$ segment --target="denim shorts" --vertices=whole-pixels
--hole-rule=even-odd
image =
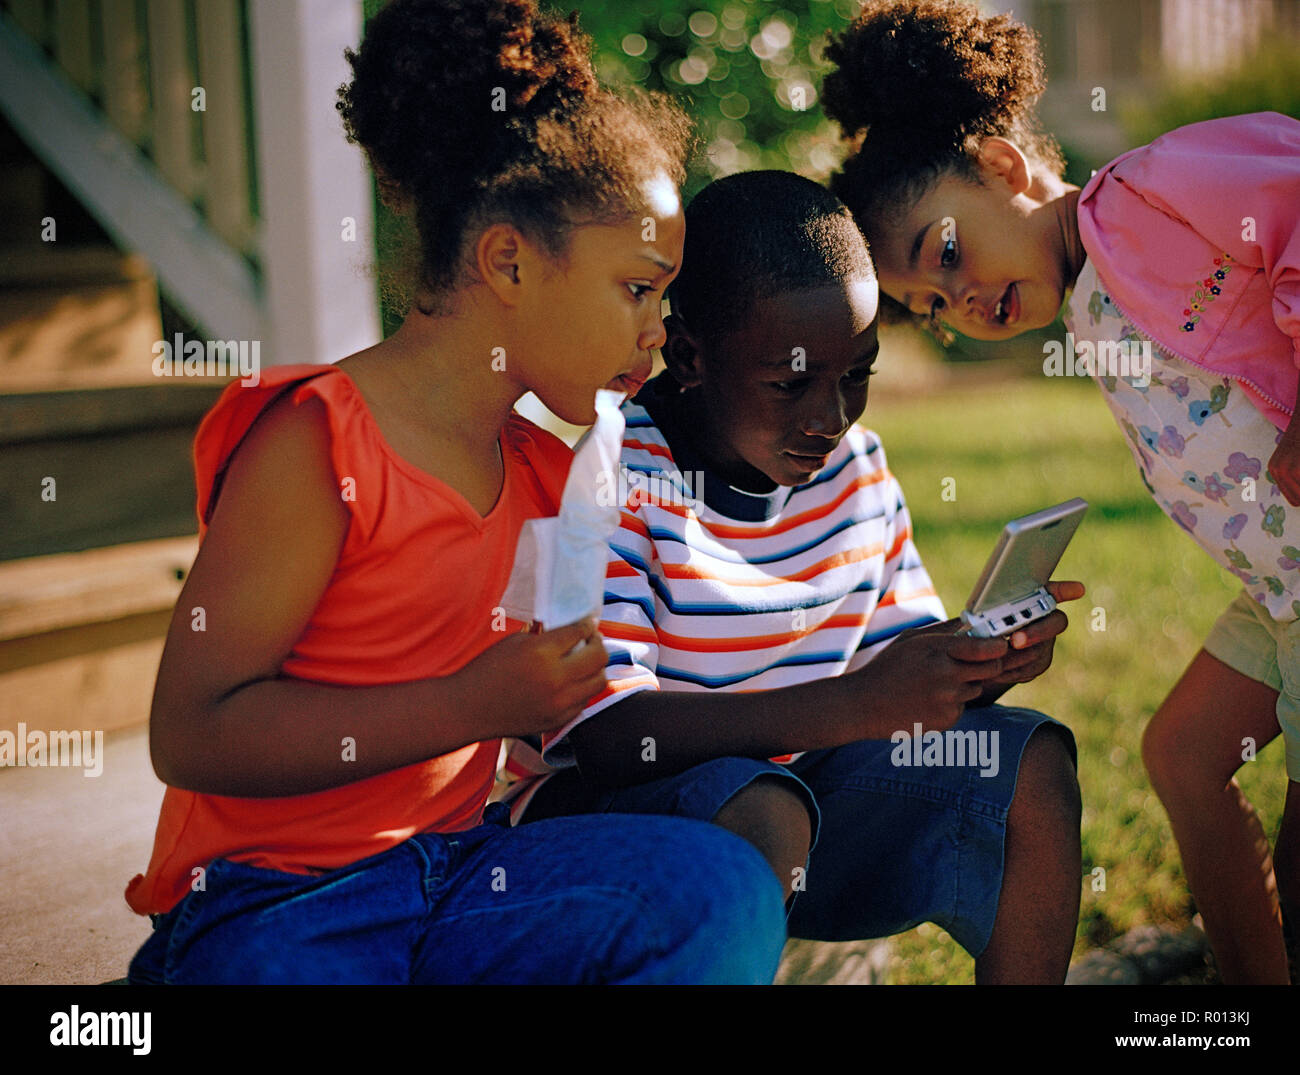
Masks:
[[[569,817],[511,829],[504,806],[489,805],[483,825],[457,834],[420,834],[380,854],[320,875],[292,874],[217,858],[205,871],[205,890],[192,892],[167,914],[154,916],[154,931],[131,962],[128,979],[132,984],[541,983],[767,984],[773,980],[786,937],[781,888],[763,857],[743,839],[701,821],[669,817]]]
[[[1044,714],[1021,708],[991,706],[965,711],[938,755],[923,736],[906,741],[868,740],[805,754],[788,764],[734,757],[712,760],[667,778],[616,790],[586,790],[575,769],[551,777],[557,786],[539,791],[528,810],[550,814],[560,802],[567,810],[586,809],[594,813],[663,814],[709,820],[742,788],[762,775],[781,779],[808,802],[815,833],[804,884],[789,907],[788,932],[793,937],[827,941],[846,941],[894,935],[929,921],[948,931],[973,957],[981,955],[991,936],[1002,886],[1006,825],[1024,749],[1035,730],[1047,725],[1063,736],[1077,765],[1076,745],[1069,729]]]

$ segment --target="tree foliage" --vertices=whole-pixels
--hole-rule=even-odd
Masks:
[[[699,124],[703,150],[686,187],[689,195],[713,177],[756,168],[783,168],[823,181],[842,156],[837,128],[822,116],[818,95],[827,66],[821,55],[828,31],[842,29],[857,11],[857,0],[629,0],[613,4],[607,0],[571,0],[556,7],[577,9],[582,27],[593,36],[598,73],[606,82],[668,92],[680,98]]]

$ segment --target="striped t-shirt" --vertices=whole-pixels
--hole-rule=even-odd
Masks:
[[[573,763],[566,735],[579,723],[638,691],[760,691],[836,676],[861,667],[902,630],[947,618],[912,540],[911,524],[900,486],[888,468],[877,435],[855,427],[845,435],[822,469],[808,483],[762,495],[738,490],[699,468],[682,435],[669,439],[653,383],[621,408],[627,421],[620,461],[621,524],[610,543],[601,630],[607,650],[607,686],[572,723],[542,739],[544,761],[557,768]]]

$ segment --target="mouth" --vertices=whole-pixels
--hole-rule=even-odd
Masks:
[[[628,399],[633,398],[649,378],[653,366],[647,362],[613,378],[604,385],[606,389],[625,392]]]
[[[989,323],[1001,326],[1009,326],[1013,324],[1019,319],[1021,308],[1017,285],[1013,282],[1007,288],[998,301],[988,318]]]
[[[810,473],[822,469],[826,464],[833,449],[823,454],[800,453],[789,451],[782,452],[793,464],[798,469]]]

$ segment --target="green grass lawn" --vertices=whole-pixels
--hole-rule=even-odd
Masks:
[[[912,512],[916,543],[950,615],[958,613],[1006,520],[1079,495],[1092,505],[1056,576],[1086,583],[1088,596],[1066,607],[1072,625],[1057,642],[1053,667],[1037,681],[1013,689],[1004,700],[1044,710],[1072,728],[1079,746],[1083,810],[1082,902],[1075,957],[1142,923],[1184,925],[1194,913],[1167,818],[1145,775],[1140,755],[1141,731],[1240,585],[1162,514],[1142,485],[1125,442],[1092,381],[1036,377],[931,394],[887,395],[870,402],[862,423],[878,431]],[[973,961],[942,931],[928,924],[897,939],[890,980],[897,983],[973,982]],[[1280,738],[1243,769],[1238,779],[1261,815],[1266,832],[1275,837],[1286,788]],[[944,478],[955,478],[955,499],[943,499]],[[1104,869],[1104,890],[1095,890],[1092,870]],[[1097,609],[1104,610],[1104,630],[1093,630]]]

